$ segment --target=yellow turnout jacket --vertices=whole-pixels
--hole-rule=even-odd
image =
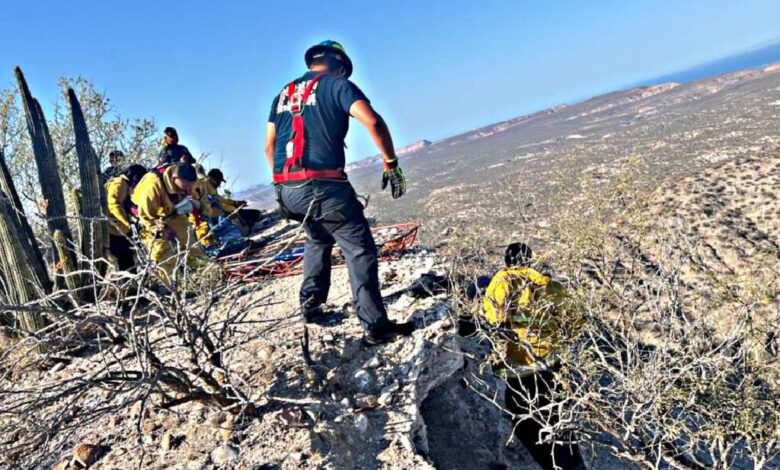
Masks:
[[[130,231],[131,223],[130,216],[127,211],[127,201],[130,196],[129,179],[124,175],[119,175],[109,180],[105,185],[107,200],[107,211],[109,222],[109,234],[117,236],[124,236]]]
[[[498,272],[489,283],[483,303],[483,312],[489,324],[510,328],[517,336],[520,343],[511,341],[507,344],[506,357],[511,362],[521,366],[529,366],[534,364],[537,358],[547,358],[555,349],[559,343],[563,320],[573,320],[577,324],[576,310],[563,285],[529,267],[512,267]]]

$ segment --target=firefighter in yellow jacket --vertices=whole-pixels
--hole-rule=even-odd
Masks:
[[[151,260],[158,264],[169,280],[177,264],[177,253],[189,253],[190,259],[200,258],[204,256],[197,246],[195,239],[190,237],[189,224],[186,216],[200,207],[199,202],[190,198],[197,181],[196,169],[189,163],[177,163],[158,170],[151,171],[144,176],[133,191],[131,200],[137,207],[138,217],[142,228],[141,237],[148,250]]]
[[[552,402],[553,391],[558,388],[555,377],[555,351],[565,329],[577,329],[580,323],[578,310],[562,284],[532,268],[533,253],[529,247],[522,243],[511,243],[505,253],[506,268],[496,273],[487,288],[483,302],[483,312],[488,323],[504,332],[501,336],[507,339],[506,351],[494,370],[507,381],[505,400],[508,409],[515,417],[515,434],[542,468],[585,469],[578,446],[556,445],[541,441],[542,425],[536,420],[527,417],[530,413],[545,414],[543,421],[551,422],[559,419],[553,407],[545,407]]]
[[[188,219],[193,227],[198,240],[204,248],[214,244],[218,244],[219,240],[212,236],[210,227],[207,218],[220,216],[222,212],[219,208],[214,206],[208,198],[209,193],[208,184],[208,180],[201,165],[196,163],[192,165],[196,171],[197,179],[191,191],[190,196],[199,203],[199,208],[188,215]]]
[[[142,165],[135,164],[129,166],[117,176],[109,179],[105,186],[107,201],[107,214],[109,222],[109,248],[112,255],[116,258],[119,271],[133,270],[135,265],[133,248],[131,240],[132,236],[131,230],[132,206],[130,194],[148,170]]]
[[[218,189],[225,180],[223,173],[220,169],[214,168],[208,171],[206,188],[211,196],[217,199],[219,205],[228,215],[232,214],[231,220],[238,222],[238,226],[241,230],[243,236],[247,236],[251,232],[254,225],[259,221],[262,216],[261,210],[247,208],[247,201],[239,200],[235,200],[219,194]]]

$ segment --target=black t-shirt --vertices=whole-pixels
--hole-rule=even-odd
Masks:
[[[160,151],[159,158],[159,164],[163,165],[164,164],[178,163],[183,156],[186,155],[192,156],[187,147],[177,144],[170,144],[165,147]]]
[[[315,85],[307,101],[303,115],[305,139],[302,161],[303,167],[312,170],[336,169],[345,167],[344,141],[349,127],[349,108],[358,100],[368,100],[361,90],[346,78],[325,74]],[[281,173],[287,158],[286,147],[292,135],[292,116],[289,106],[287,85],[273,101],[268,121],[275,124],[276,134],[274,157],[274,173]],[[296,80],[295,96],[300,100],[307,85],[318,72],[307,72],[304,76]]]

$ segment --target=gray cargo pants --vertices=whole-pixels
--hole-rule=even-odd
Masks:
[[[379,330],[385,327],[388,321],[379,286],[377,249],[362,207],[351,185],[347,182],[325,181],[316,180],[302,186],[277,186],[277,195],[283,214],[285,209],[293,220],[300,220],[309,212],[303,226],[308,236],[305,244],[303,281],[300,292],[300,305],[310,308],[324,304],[328,297],[331,279],[332,251],[334,244],[338,243],[346,261],[353,298],[356,302],[358,318],[367,330]]]

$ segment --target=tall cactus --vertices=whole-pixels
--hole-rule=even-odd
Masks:
[[[44,293],[44,287],[37,284],[33,270],[33,255],[30,251],[25,249],[21,239],[24,231],[18,222],[16,212],[10,199],[2,192],[0,196],[0,246],[3,256],[1,261],[5,277],[9,285],[10,300],[16,304],[21,305],[42,297]],[[20,326],[27,331],[36,331],[46,326],[47,322],[41,313],[23,312],[18,315]]]
[[[50,133],[40,105],[31,94],[29,87],[20,68],[16,67],[15,72],[21,96],[38,172],[42,195],[45,200],[46,220],[51,237],[57,229],[63,233],[69,247],[72,242],[72,236],[66,218],[66,206],[62,189],[63,185],[59,173],[53,145]],[[58,259],[58,263],[66,262]]]
[[[100,182],[100,174],[99,163],[91,144],[87,126],[81,106],[73,89],[69,87],[67,91],[75,137],[75,147],[79,162],[79,172],[81,185],[80,196],[80,208],[81,226],[80,243],[83,260],[101,260],[96,266],[102,275],[105,271],[106,265],[104,261],[107,249],[108,235],[104,211],[106,204],[105,192]],[[94,277],[83,280],[89,285],[94,285]],[[89,267],[85,265],[81,267],[85,269]]]
[[[22,230],[19,238],[23,245],[25,250],[31,254],[32,264],[33,271],[40,286],[47,291],[51,288],[51,282],[40,250],[36,239],[31,227],[28,222],[20,199],[17,192],[6,163],[4,154],[0,148],[0,188],[9,199],[13,206],[18,223]]]

